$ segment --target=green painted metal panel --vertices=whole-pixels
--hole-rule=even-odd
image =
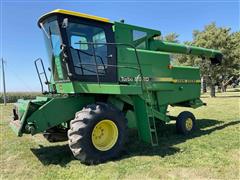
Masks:
[[[125,85],[106,83],[99,83],[101,84],[96,83],[78,82],[65,82],[63,83],[57,83],[56,86],[58,90],[58,92],[62,92],[74,94],[75,93],[80,93],[105,94],[140,94],[142,93],[142,89],[140,84],[136,85]]]
[[[139,135],[140,140],[141,140],[147,143],[151,143],[151,137],[149,125],[148,116],[145,101],[141,98],[138,96],[132,96],[132,98],[134,105],[134,109],[137,119],[137,124]]]
[[[58,56],[54,56],[54,59],[57,71],[58,75],[59,80],[60,79],[63,79],[64,78],[63,74],[62,65],[61,58]]]
[[[34,134],[37,133],[45,131],[47,129],[68,121],[74,118],[76,112],[81,110],[84,106],[89,104],[94,103],[94,101],[93,97],[81,96],[67,96],[65,97],[57,97],[53,98],[44,104],[37,110],[29,116],[26,120],[27,124],[33,124],[35,128],[35,130]]]
[[[141,27],[128,24],[116,22],[114,22],[115,36],[115,42],[122,43],[128,43],[132,44],[136,46],[142,42],[134,42],[133,39],[133,31],[146,32],[146,36],[144,37],[143,41],[147,41],[145,42],[148,43],[147,40],[151,37],[156,36],[160,36],[161,34],[161,32],[157,30]],[[148,46],[147,44],[146,47]]]
[[[141,86],[139,85],[134,85],[136,86],[131,85],[127,85],[111,84],[107,84],[99,83],[101,84],[93,83],[76,83],[74,84],[75,90],[76,92],[91,93],[108,94],[141,94],[142,92]]]

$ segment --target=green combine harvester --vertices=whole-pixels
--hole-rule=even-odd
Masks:
[[[42,89],[44,95],[33,100],[18,100],[13,109],[13,119],[9,124],[17,135],[43,133],[44,137],[51,142],[68,140],[69,146],[74,156],[82,162],[88,164],[104,162],[119,155],[125,144],[128,134],[128,129],[136,129],[140,140],[153,146],[158,146],[158,140],[156,124],[162,122],[169,122],[175,119],[177,132],[184,134],[188,134],[194,130],[195,124],[195,117],[191,112],[185,111],[174,117],[168,115],[168,105],[195,108],[205,105],[200,99],[200,91],[201,85],[199,68],[178,66],[172,65],[170,54],[175,53],[198,56],[204,58],[210,58],[212,64],[220,64],[222,57],[221,51],[172,43],[159,40],[161,31],[131,25],[120,22],[111,22],[105,18],[59,9],[43,15],[38,22],[38,26],[42,29],[44,36],[49,57],[51,77],[49,81],[41,59],[37,59],[35,63]]]

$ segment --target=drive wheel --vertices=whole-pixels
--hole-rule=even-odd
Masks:
[[[180,113],[177,118],[176,123],[176,128],[178,133],[186,135],[191,133],[195,128],[195,117],[191,112],[187,111],[184,111]]]
[[[126,138],[127,123],[125,118],[123,114],[119,110],[112,106],[108,104],[102,103],[95,104],[89,105],[81,111],[76,113],[75,119],[70,122],[70,128],[68,131],[69,146],[75,158],[79,159],[82,162],[88,164],[95,164],[106,161],[113,158],[118,157],[123,148]]]

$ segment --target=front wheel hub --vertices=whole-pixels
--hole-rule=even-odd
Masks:
[[[95,148],[101,151],[106,151],[110,149],[116,144],[118,137],[118,129],[116,125],[113,121],[106,119],[104,120],[102,120],[95,125],[92,132],[92,142]]]

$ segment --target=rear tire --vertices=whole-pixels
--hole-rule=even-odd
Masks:
[[[69,146],[75,158],[79,159],[82,163],[91,164],[95,164],[107,161],[118,156],[123,149],[126,140],[127,128],[127,123],[125,118],[123,114],[119,110],[109,104],[101,103],[89,105],[88,106],[75,114],[75,119],[70,122],[70,128],[68,131]]]
[[[176,129],[178,133],[185,135],[190,134],[195,128],[195,117],[191,112],[187,111],[184,111],[180,113],[177,118],[176,123]]]

